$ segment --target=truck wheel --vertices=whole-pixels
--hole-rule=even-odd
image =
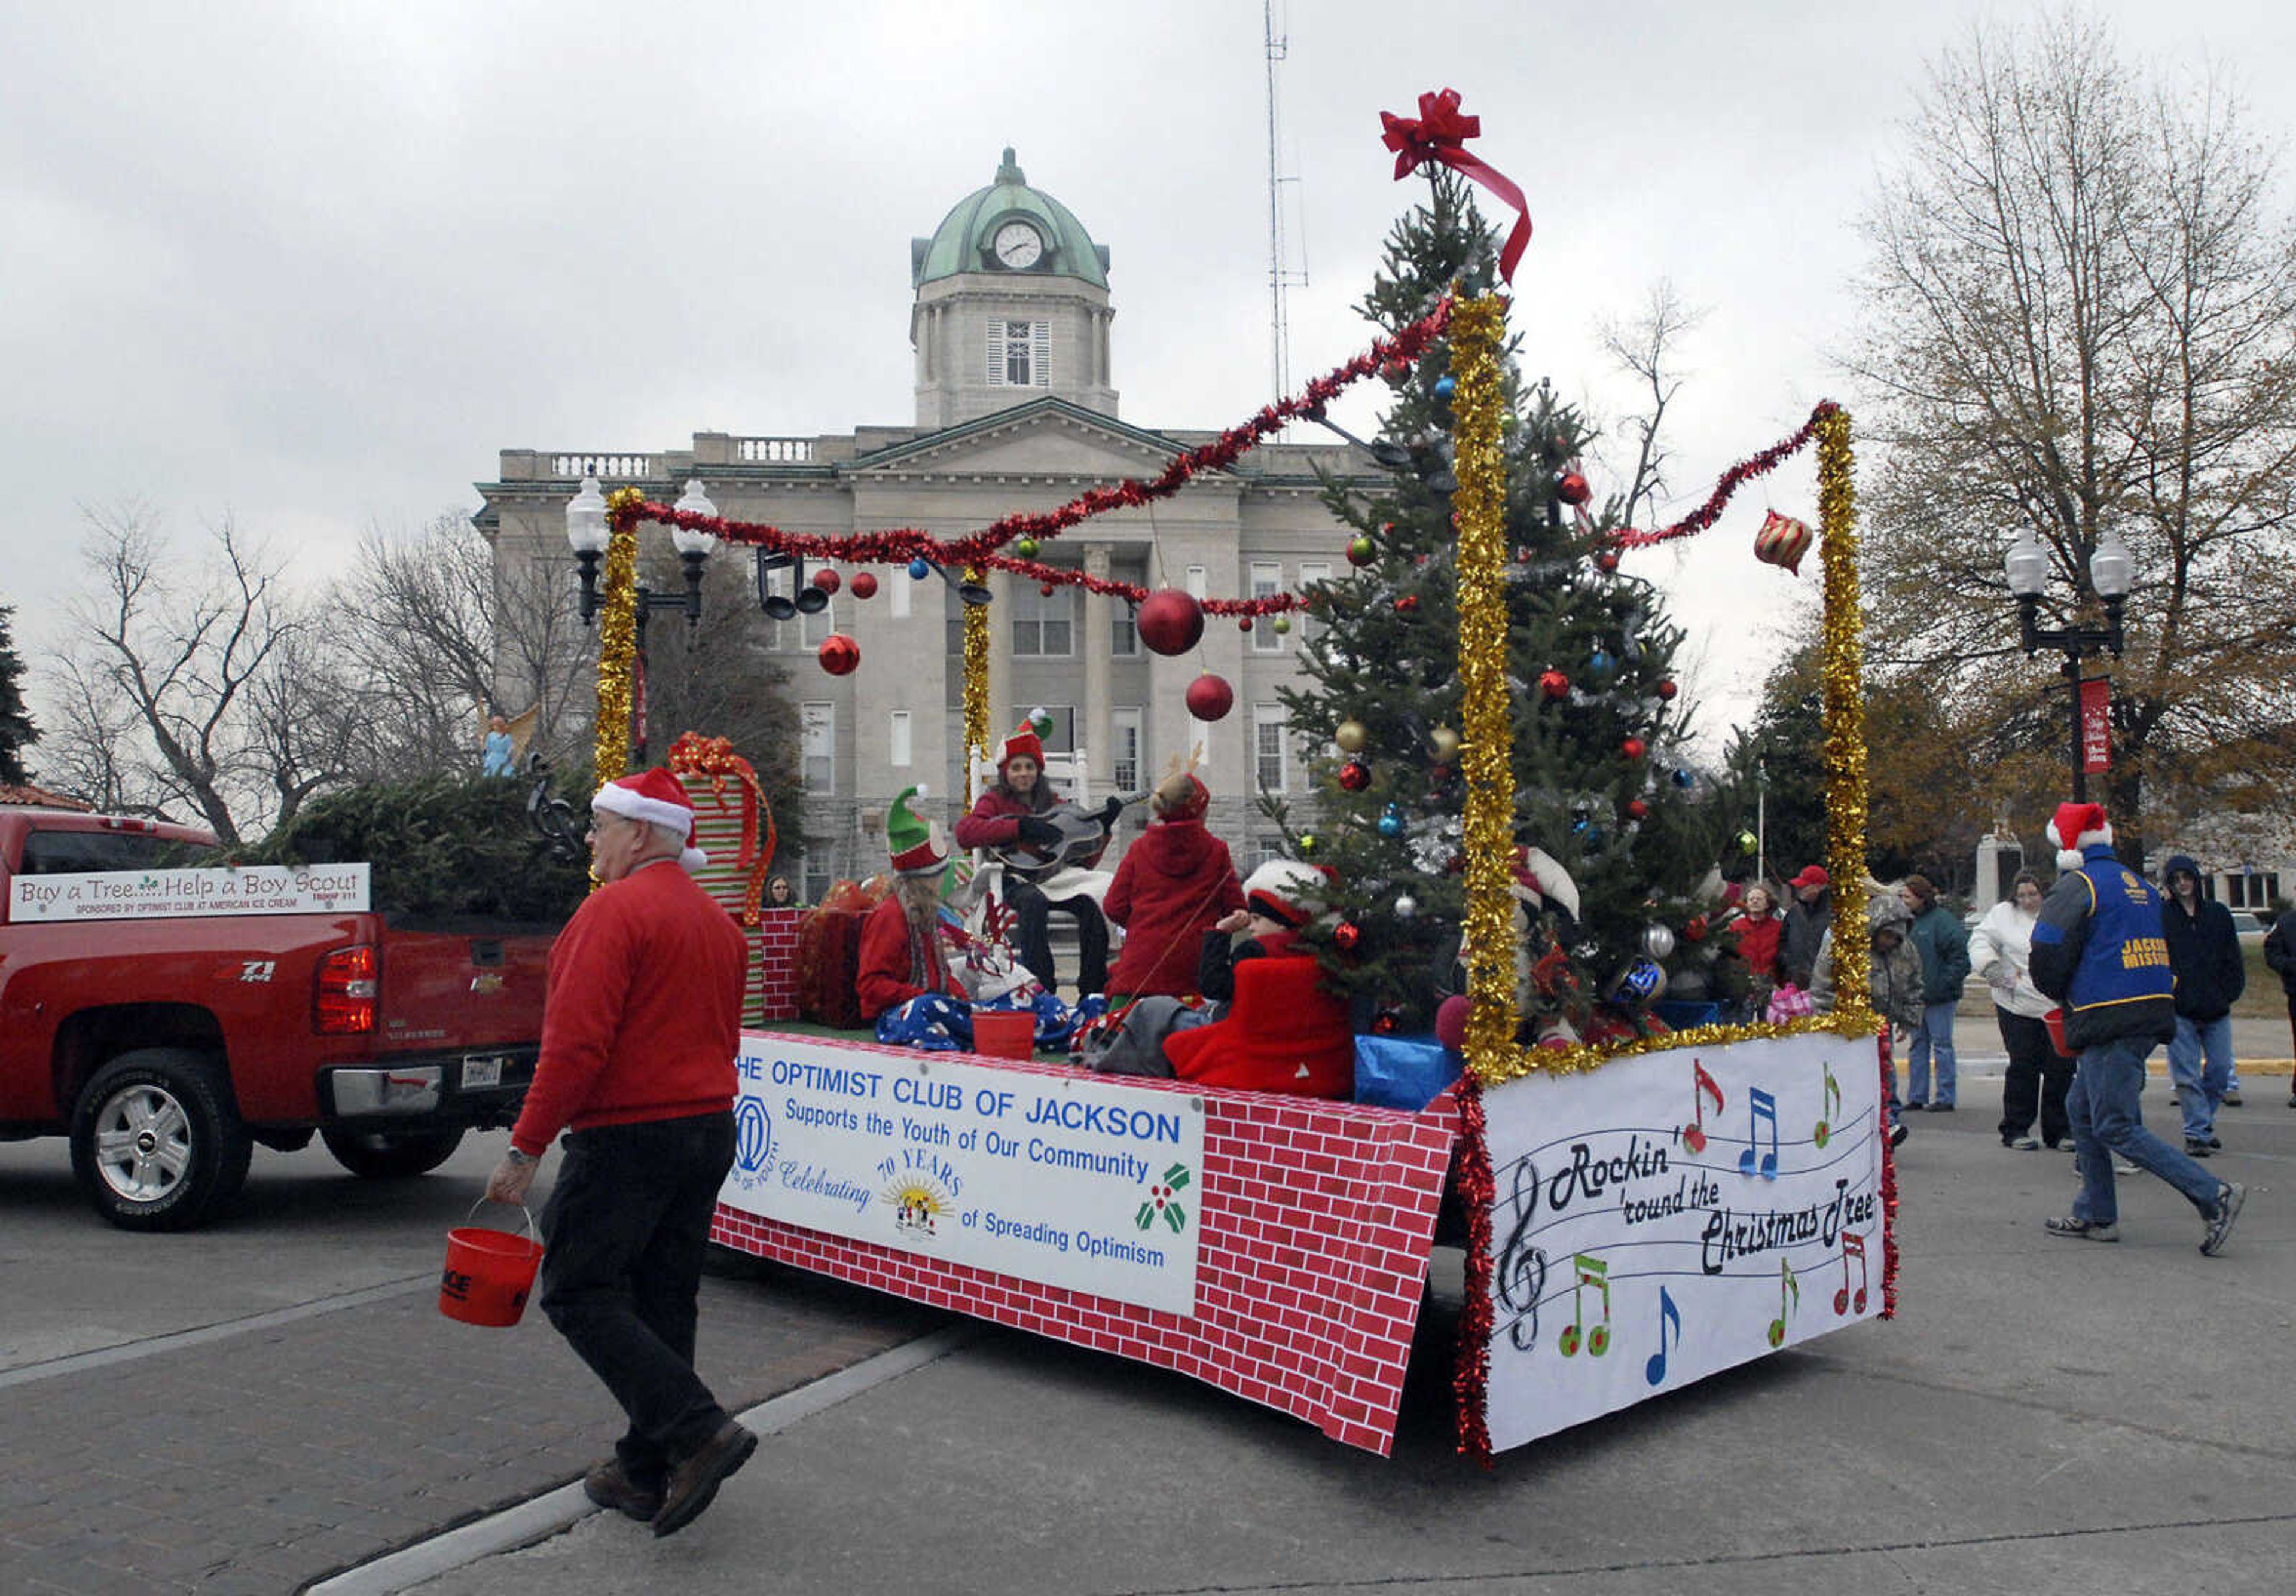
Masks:
[[[363,1177],[381,1179],[411,1177],[427,1173],[441,1165],[455,1153],[464,1133],[461,1128],[430,1131],[359,1131],[331,1127],[320,1130],[321,1139],[331,1154],[350,1172]]]
[[[120,1055],[97,1071],[76,1100],[70,1139],[75,1174],[98,1212],[120,1229],[146,1231],[181,1230],[199,1225],[216,1205],[244,1185],[253,1143],[218,1073],[204,1055],[181,1049],[145,1049]]]

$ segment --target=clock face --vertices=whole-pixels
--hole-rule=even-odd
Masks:
[[[1034,227],[1025,222],[1013,221],[998,227],[992,241],[992,252],[1001,265],[1013,269],[1026,269],[1036,264],[1044,253],[1042,237]]]

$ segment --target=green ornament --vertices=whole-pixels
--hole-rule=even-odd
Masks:
[[[1759,840],[1752,831],[1742,831],[1736,837],[1736,844],[1741,851],[1750,854],[1756,852],[1759,845]]]
[[[1277,613],[1271,618],[1271,630],[1277,635],[1288,634],[1292,628],[1289,616],[1283,613]]]
[[[1014,546],[1016,555],[1021,558],[1032,559],[1037,557],[1040,547],[1037,540],[1031,537],[1024,537],[1018,539]]]
[[[1316,851],[1317,840],[1313,833],[1303,833],[1297,840],[1298,851],[1303,858],[1311,855]]]

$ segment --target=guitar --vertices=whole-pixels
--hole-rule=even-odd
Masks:
[[[1108,847],[1111,827],[1102,825],[1102,809],[1085,810],[1065,802],[1036,817],[1054,826],[1061,835],[1054,842],[1045,845],[1017,843],[1002,848],[985,849],[984,854],[1015,879],[1037,885],[1064,869],[1091,870]],[[1124,807],[1144,801],[1150,794],[1145,791],[1118,796]]]

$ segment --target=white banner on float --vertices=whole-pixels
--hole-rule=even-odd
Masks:
[[[1620,1058],[1591,1072],[1518,1078],[1486,1094],[1484,1109],[1495,1180],[1491,1345],[1487,1414],[1494,1450],[1520,1444],[1873,1315],[1880,1310],[1884,1245],[1880,1187],[1884,1125],[1876,1041],[1812,1034]]]
[[[151,869],[16,876],[11,884],[10,917],[12,923],[172,918],[324,912],[365,912],[369,909],[370,866],[363,862],[306,867],[254,866],[228,868]]]
[[[1045,1075],[972,1064],[946,1055],[824,1046],[798,1038],[745,1032],[739,1063],[736,1160],[719,1197],[727,1205],[761,1217],[1186,1316],[1194,1312],[1205,1103],[1199,1095],[1115,1084],[1104,1077]]]

